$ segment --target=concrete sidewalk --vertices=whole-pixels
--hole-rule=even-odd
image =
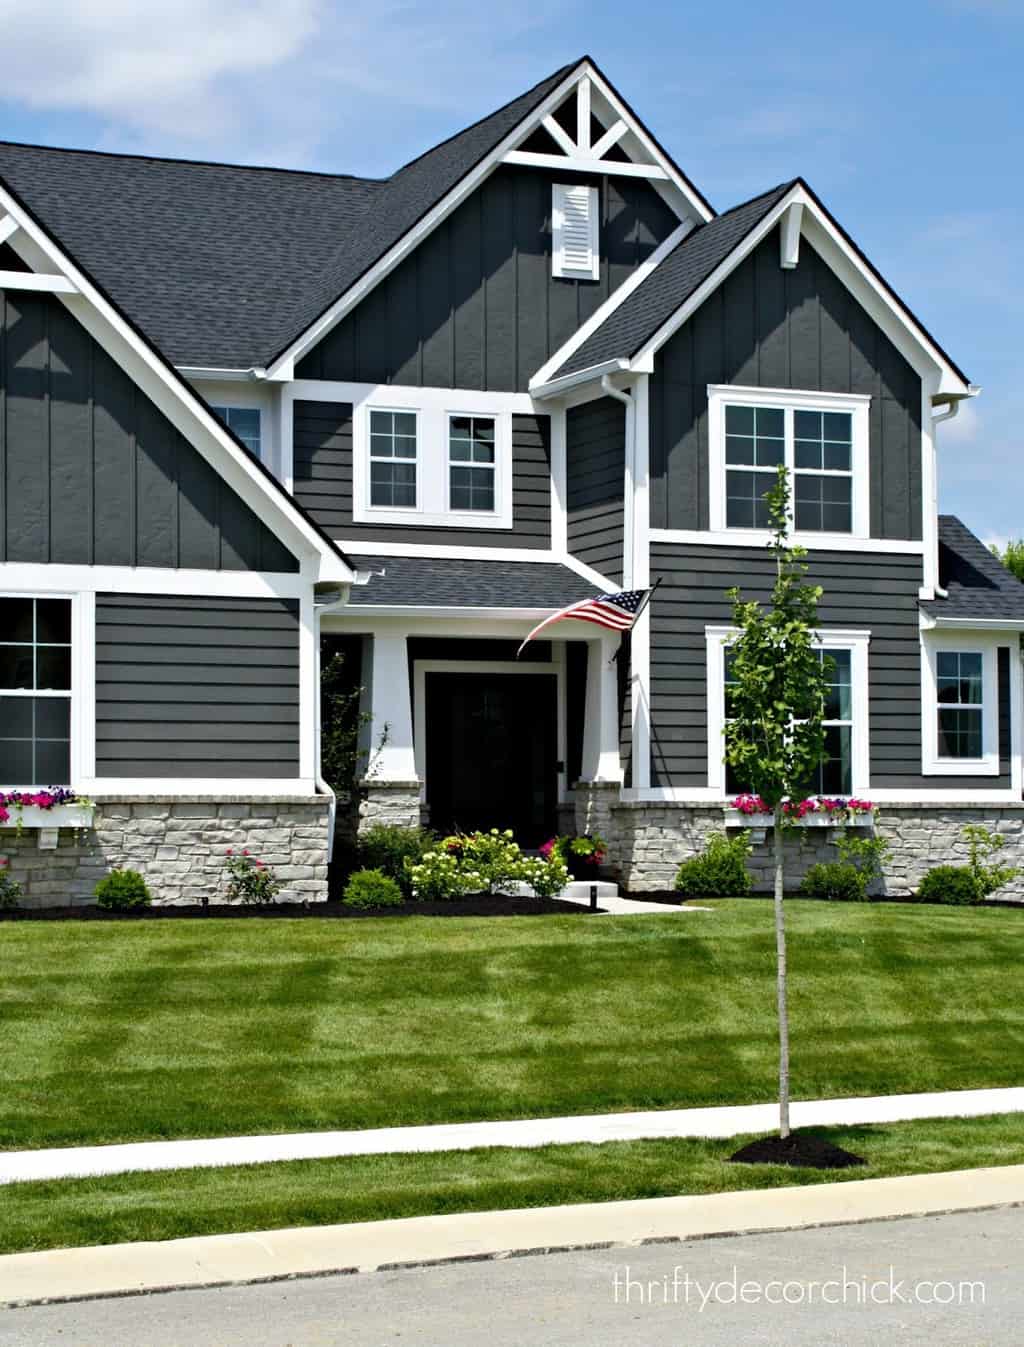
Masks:
[[[481,1213],[472,1213],[11,1255],[0,1257],[0,1304],[13,1305],[350,1272],[366,1272],[406,1266],[545,1253],[558,1250],[664,1242],[1024,1204],[1024,1165],[918,1176],[835,1182],[816,1186]]]
[[[0,1152],[0,1183],[105,1175],[125,1172],[267,1163],[276,1161],[390,1153],[418,1153],[493,1147],[531,1148],[555,1144],[591,1143],[680,1137],[723,1137],[774,1130],[778,1124],[777,1104],[751,1105],[533,1119],[124,1144]],[[1024,1087],[795,1102],[790,1109],[793,1127],[852,1125],[1024,1111]]]

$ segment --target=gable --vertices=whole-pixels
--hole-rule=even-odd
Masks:
[[[377,384],[391,383],[505,391],[525,391],[532,375],[679,225],[678,218],[648,181],[604,175],[572,175],[571,182],[597,186],[600,201],[599,278],[593,282],[552,278],[551,184],[567,180],[555,170],[499,167],[298,363],[295,376]]]
[[[65,307],[51,295],[0,290],[0,561],[297,572],[298,560]]]
[[[790,270],[779,267],[779,229],[777,225],[657,351],[651,382],[651,519],[653,527],[707,529],[709,499],[708,384],[720,384],[870,395],[871,537],[914,540],[921,538],[921,440],[922,384],[918,374],[805,237],[797,266]]]

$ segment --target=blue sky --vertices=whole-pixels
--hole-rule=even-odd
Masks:
[[[712,5],[663,0],[625,6],[618,0],[526,0],[515,8],[469,0],[409,0],[352,7],[307,0],[77,0],[0,0],[5,52],[0,138],[48,143],[381,175],[588,51],[716,207],[723,208],[800,173],[984,393],[940,431],[941,504],[989,540],[1024,534],[1024,336],[1024,0],[863,0],[855,6],[788,0],[724,0]]]

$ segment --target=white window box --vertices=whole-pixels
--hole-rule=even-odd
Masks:
[[[836,831],[848,828],[871,829],[874,825],[874,813],[852,814],[845,818],[826,814],[810,813],[799,819],[792,820],[791,826],[810,829],[830,829]],[[749,829],[753,842],[758,843],[765,841],[766,833],[774,827],[774,816],[770,813],[745,814],[740,810],[725,808],[725,829]]]
[[[15,805],[6,806],[10,816],[8,820],[0,826],[40,829],[73,828],[87,828],[92,826],[95,805],[80,803],[72,803],[45,809],[38,806],[29,806],[19,807]]]

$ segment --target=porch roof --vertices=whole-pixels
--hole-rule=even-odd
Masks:
[[[351,586],[350,605],[354,607],[493,608],[522,609],[557,609],[593,594],[596,585],[565,565],[555,562],[530,562],[414,556],[384,556],[361,554],[350,557],[356,570],[374,572],[367,584]]]

